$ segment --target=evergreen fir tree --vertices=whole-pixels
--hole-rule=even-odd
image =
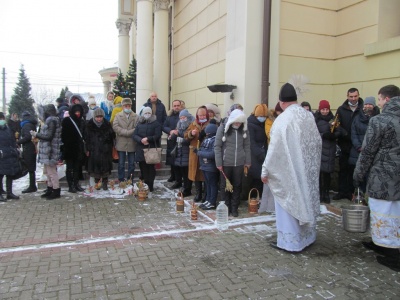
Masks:
[[[60,93],[60,97],[59,95],[60,98],[65,99],[65,93],[69,90],[67,86],[66,85],[65,89],[63,88]]]
[[[120,96],[124,98],[125,96],[125,80],[123,75],[121,71],[122,70],[119,70],[117,78],[114,83],[113,90],[115,96]]]
[[[129,67],[127,74],[125,78],[126,85],[125,86],[126,88],[126,92],[125,97],[131,98],[132,102],[132,110],[136,112],[136,60],[134,56]]]
[[[31,85],[28,78],[25,73],[23,65],[21,65],[18,82],[16,87],[14,89],[14,93],[11,97],[11,101],[8,105],[9,116],[16,112],[20,117],[23,111],[29,111],[32,115],[36,115],[35,110],[33,105],[35,102],[31,95]]]

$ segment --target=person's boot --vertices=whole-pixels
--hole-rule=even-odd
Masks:
[[[73,175],[73,179],[74,187],[77,192],[82,192],[85,190],[80,186],[79,182],[80,178],[80,175],[78,174],[82,173],[82,172],[81,168],[79,172],[74,172]]]
[[[231,200],[227,200],[226,202],[225,200],[225,203],[228,208],[228,215],[232,215],[232,207]]]
[[[102,186],[103,190],[108,190],[108,178],[106,177],[107,178],[103,178],[102,181]]]
[[[207,198],[207,193],[206,182],[205,181],[203,182],[204,186],[204,191],[202,199],[203,204],[206,200]]]
[[[171,175],[168,179],[167,182],[174,182],[175,180],[174,166],[171,165],[170,171],[171,169]]]
[[[67,169],[66,172],[66,179],[69,187],[68,192],[73,193],[77,193],[77,191],[74,185],[73,179],[73,175],[74,173],[72,169]]]
[[[3,188],[3,179],[4,175],[0,175],[0,194],[6,194],[6,192]]]
[[[19,200],[20,198],[12,193],[12,182],[13,180],[9,177],[7,175],[6,180],[6,189],[7,199]]]
[[[46,190],[45,189],[45,193],[40,196],[41,198],[45,198],[49,196],[52,192],[53,188],[48,186]]]
[[[170,188],[171,189],[177,189],[182,187],[182,182],[180,182],[176,181]]]
[[[23,195],[25,193],[29,193],[36,192],[37,190],[37,188],[35,178],[35,172],[29,172],[29,187],[22,191]]]
[[[379,263],[387,267],[396,272],[400,272],[400,254],[395,255],[397,256],[377,256],[376,258],[378,262]]]
[[[198,202],[202,200],[202,182],[200,181],[195,181],[195,184],[196,194],[193,201]]]
[[[4,194],[0,194],[0,202],[7,202],[7,199],[2,195]]]
[[[48,196],[46,198],[47,200],[51,200],[56,199],[61,197],[60,192],[61,194],[61,188],[56,188],[58,189],[52,189],[52,193]]]

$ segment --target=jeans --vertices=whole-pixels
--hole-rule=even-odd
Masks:
[[[125,179],[125,169],[126,155],[128,158],[128,179],[132,176],[132,180],[135,168],[135,163],[134,165],[135,157],[135,152],[132,152],[118,151],[119,158],[118,163],[118,177],[119,181],[124,181]]]
[[[205,178],[206,185],[206,199],[204,199],[213,205],[216,206],[216,202],[218,194],[218,181],[219,173],[217,172],[211,172],[203,171],[203,174]]]

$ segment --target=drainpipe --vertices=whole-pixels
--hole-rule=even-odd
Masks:
[[[170,75],[169,94],[169,102],[168,104],[170,110],[172,102],[174,100],[172,97],[173,74],[174,66],[174,17],[175,9],[174,0],[171,0],[169,6],[171,14],[170,42]]]
[[[270,34],[271,28],[271,0],[264,0],[264,12],[263,29],[264,27],[263,34],[262,69],[262,76],[261,81],[262,79],[261,101],[269,107],[268,101],[269,87],[269,79],[270,57],[270,46],[271,40],[270,42],[271,32]]]

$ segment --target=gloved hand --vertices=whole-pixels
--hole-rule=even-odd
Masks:
[[[36,131],[31,130],[30,133],[32,137],[36,137],[37,133]]]
[[[181,144],[184,140],[185,139],[181,137],[177,137],[177,143]]]

